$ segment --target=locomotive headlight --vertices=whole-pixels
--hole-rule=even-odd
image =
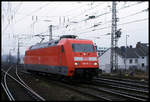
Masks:
[[[96,62],[94,62],[93,65],[98,65],[98,63]]]
[[[75,62],[74,65],[79,65],[79,63],[77,62]]]

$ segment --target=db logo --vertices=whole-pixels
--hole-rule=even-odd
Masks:
[[[88,65],[88,63],[84,63],[86,62],[82,63],[84,65]]]

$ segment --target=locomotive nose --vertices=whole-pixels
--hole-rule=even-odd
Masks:
[[[74,65],[76,68],[83,67],[87,68],[90,67],[97,67],[98,65],[98,61],[97,56],[95,56],[89,53],[85,52],[84,53],[76,54],[75,53],[74,60]]]

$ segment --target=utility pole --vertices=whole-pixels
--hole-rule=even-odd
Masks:
[[[18,37],[18,46],[17,59],[17,66],[20,62],[20,50],[19,49],[20,45],[19,42],[20,44],[19,39]]]
[[[9,64],[11,64],[11,48],[9,51]]]
[[[49,35],[50,33],[49,37],[49,41],[53,40],[52,39],[52,25],[50,25],[49,28]]]
[[[117,28],[117,23],[116,10],[116,1],[113,1],[112,4],[112,24],[111,37],[111,56],[110,54],[111,58],[110,56],[111,60],[110,58],[111,69],[111,73],[116,66],[117,62],[116,58],[117,60],[117,55],[115,50],[117,46],[116,32]]]
[[[12,60],[11,51],[15,49],[10,49],[9,52],[9,64],[13,63],[12,62]]]
[[[110,61],[111,67],[110,66],[111,70],[112,73],[113,69],[118,69],[118,57],[116,51],[117,51],[118,43],[117,45],[118,41],[118,40],[121,36],[121,29],[117,30],[117,25],[118,19],[116,15],[117,11],[116,13],[116,4],[117,6],[116,1],[113,1],[112,4],[112,23],[111,38],[111,50]]]
[[[129,35],[126,35],[126,42],[125,55],[125,72],[127,68],[127,67],[126,60],[127,60],[126,56],[127,58],[127,37],[129,37]]]

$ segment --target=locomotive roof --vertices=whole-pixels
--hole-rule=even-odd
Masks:
[[[67,39],[81,40],[88,40],[86,39],[75,39],[74,37],[78,37],[77,36],[73,36],[71,34],[71,37],[72,37],[74,38],[72,38],[71,39],[68,35],[66,37],[66,35],[62,37],[58,40],[53,40],[46,42],[42,43],[38,43],[34,45],[33,45],[28,49],[32,50],[35,49],[48,47],[51,46],[56,46],[62,38],[66,38],[67,37]]]
[[[30,48],[30,50],[41,48],[44,48],[49,46],[53,46],[58,45],[56,44],[60,41],[58,40],[52,40],[47,42],[41,43],[37,43],[36,45],[32,45]]]

